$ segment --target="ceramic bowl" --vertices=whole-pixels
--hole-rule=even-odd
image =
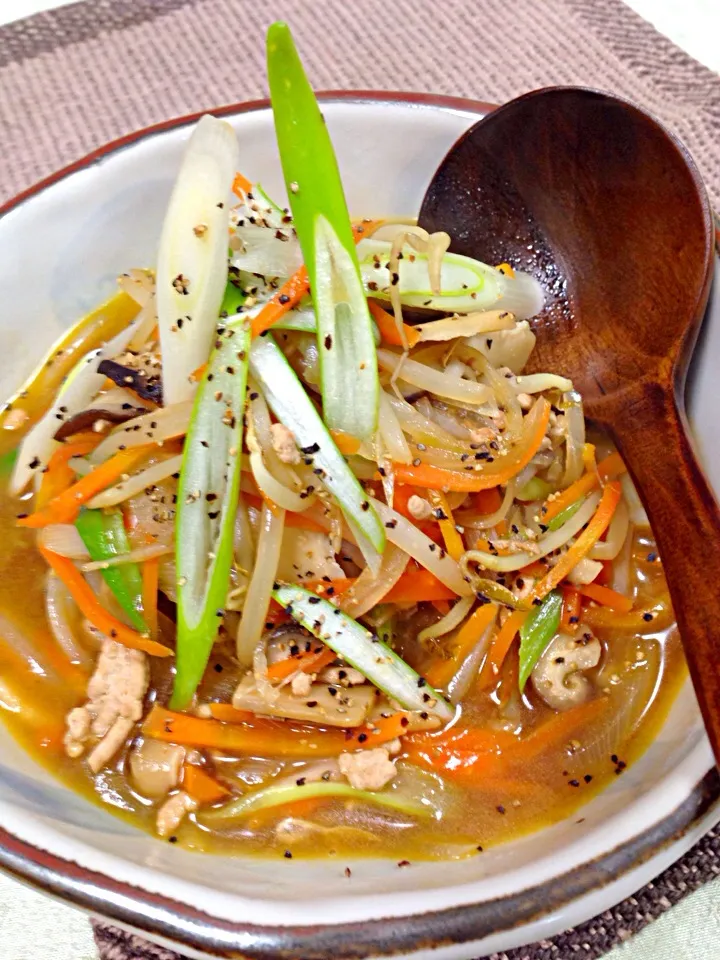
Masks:
[[[88,911],[171,944],[192,957],[345,958],[400,956],[451,958],[476,957],[543,938],[590,918],[634,892],[678,857],[720,819],[720,786],[692,690],[686,683],[659,736],[641,760],[575,816],[544,831],[463,862],[420,863],[400,871],[395,860],[301,862],[212,857],[190,853],[146,835],[67,790],[26,756],[0,724],[0,866],[12,875]],[[9,202],[0,221],[3,308],[0,318],[0,394],[10,393],[58,331],[110,293],[117,274],[133,265],[153,265],[166,202],[194,117],[164,124],[114,143]],[[351,93],[324,97],[324,111],[337,151],[352,214],[416,214],[427,182],[450,145],[489,108],[476,102],[420,96]],[[716,287],[690,380],[692,422],[714,490],[720,491],[720,453],[716,371],[720,353],[720,292]],[[268,105],[256,102],[221,111],[235,127],[241,145],[243,170],[278,196],[283,193]]]

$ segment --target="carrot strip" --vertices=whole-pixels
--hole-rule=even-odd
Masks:
[[[583,614],[583,622],[596,629],[601,628],[608,628],[621,630],[627,633],[652,633],[666,628],[673,622],[674,616],[669,596],[666,592],[653,603],[648,606],[625,613],[619,613],[608,607],[587,607]]]
[[[274,325],[284,314],[297,305],[302,298],[309,292],[309,280],[306,268],[303,264],[278,290],[254,319],[251,326],[251,337],[259,336]],[[356,242],[372,233],[383,221],[367,221],[353,225],[353,234]]]
[[[587,526],[568,550],[562,555],[558,561],[534,587],[528,600],[541,599],[557,586],[570,572],[577,563],[585,557],[607,527],[611,520],[621,496],[620,484],[616,481],[611,481],[606,486],[596,512]]]
[[[513,753],[519,760],[526,761],[544,751],[554,750],[565,746],[579,726],[596,721],[609,705],[610,698],[603,696],[588,701],[563,713],[557,714],[548,720],[522,740]]]
[[[439,525],[444,541],[447,553],[455,560],[459,562],[465,551],[462,538],[456,527],[452,512],[446,497],[441,491],[429,490],[428,494],[431,502],[434,507],[442,512],[444,519],[438,518]]]
[[[186,762],[183,767],[183,777],[182,782],[183,788],[199,805],[209,805],[215,803],[229,795],[230,790],[205,771],[201,767]]]
[[[144,445],[118,452],[50,501],[43,509],[18,520],[18,525],[31,528],[40,528],[52,523],[72,523],[78,515],[81,506],[95,495],[109,486],[146,456],[151,445]]]
[[[228,723],[252,723],[257,721],[258,717],[250,711],[238,709],[229,704],[213,702],[207,705],[213,718]],[[273,722],[268,720],[263,722]]]
[[[81,612],[101,633],[128,647],[141,650],[151,655],[160,657],[173,656],[173,650],[141,634],[122,623],[101,606],[94,593],[72,561],[48,550],[42,546],[38,546],[39,551],[56,574],[66,586]]]
[[[542,523],[547,523],[568,507],[597,488],[602,480],[608,480],[613,479],[625,472],[626,468],[618,453],[613,453],[597,464],[597,469],[586,473],[558,495],[546,501],[541,510]]]
[[[436,660],[425,673],[426,680],[434,687],[445,687],[451,680],[465,659],[469,655],[484,632],[496,616],[498,608],[495,603],[487,603],[477,608],[460,629],[456,635],[453,642],[452,656],[448,659]]]
[[[546,433],[550,412],[550,405],[545,401],[537,401],[544,404],[541,416],[521,455],[516,460],[508,456],[499,462],[510,461],[509,466],[501,467],[496,472],[481,474],[472,472],[464,473],[427,464],[416,466],[397,463],[393,464],[396,480],[429,489],[459,492],[477,492],[506,483],[526,466],[537,452]]]
[[[252,183],[238,171],[235,176],[232,186],[232,191],[240,200],[245,200],[246,195],[252,191]]]
[[[83,456],[90,452],[97,444],[100,438],[96,435],[90,435],[86,438],[82,435],[78,434],[74,440],[65,443],[53,453],[48,463],[47,469],[42,476],[41,483],[35,501],[35,510],[41,510],[49,503],[70,487],[76,481],[76,474],[68,464],[69,460],[76,456]]]
[[[331,430],[331,435],[340,453],[347,455],[351,455],[356,453],[361,444],[360,440],[355,437],[338,430]]]
[[[417,603],[422,601],[447,600],[455,600],[457,595],[447,587],[431,573],[423,568],[418,568],[404,573],[383,599],[383,603]]]
[[[599,585],[596,583],[592,583],[579,588],[579,593],[603,606],[608,607],[620,613],[628,613],[632,610],[633,604],[632,598],[626,596],[606,586]]]
[[[450,609],[450,604],[448,600],[434,600],[430,602],[442,617],[446,616]]]
[[[498,487],[493,487],[473,493],[471,500],[473,509],[481,514],[488,515],[495,513],[502,504],[502,495]]]
[[[158,634],[158,608],[159,558],[152,558],[144,562],[142,568],[142,592],[143,616],[149,630],[150,637],[155,640]]]
[[[403,347],[403,341],[398,329],[394,316],[384,309],[375,301],[369,299],[368,307],[379,329],[382,340],[387,344]],[[420,341],[420,334],[410,325],[403,323],[402,327],[409,348],[413,347]]]
[[[318,652],[312,651],[278,661],[269,666],[266,675],[270,681],[281,681],[291,676],[298,671],[304,673],[317,673],[337,659],[337,654],[328,647],[323,647]]]
[[[565,586],[563,589],[563,602],[561,618],[561,628],[565,630],[573,631],[579,619],[581,608],[581,599],[580,592],[576,587]]]
[[[189,378],[190,382],[196,383],[200,381],[203,377],[208,366],[207,362],[200,364],[190,375]]]
[[[481,671],[478,682],[481,689],[488,689],[497,679],[513,642],[527,615],[526,611],[517,610],[509,615],[494,638],[490,647]]]

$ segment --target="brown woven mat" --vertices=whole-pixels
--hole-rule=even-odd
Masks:
[[[500,102],[530,89],[551,84],[581,84],[608,89],[634,99],[653,112],[684,140],[700,165],[715,204],[720,206],[720,77],[690,58],[617,0],[333,0],[89,0],[0,28],[0,142],[4,145],[0,175],[0,201],[117,136],[173,116],[265,95],[263,29],[279,16],[291,22],[316,87],[412,90],[453,94]],[[549,941],[496,956],[493,960],[565,960],[572,957],[599,958],[685,895],[720,873],[720,836],[713,832],[652,885],[601,917]],[[178,960],[175,956],[111,928],[97,926],[96,937],[103,960]]]

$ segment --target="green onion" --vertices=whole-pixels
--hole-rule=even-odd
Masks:
[[[385,644],[358,622],[345,614],[336,606],[297,585],[283,585],[273,590],[273,596],[286,612],[314,636],[322,641],[361,673],[373,684],[408,710],[429,712],[446,721],[453,716],[453,708],[427,682]]]
[[[337,500],[349,524],[354,532],[367,540],[377,552],[382,553],[385,546],[385,530],[367,495],[338,449],[299,379],[271,335],[254,339],[250,355],[250,364],[253,375],[260,385],[268,404],[280,422],[291,431],[298,446],[318,472],[317,476]]]
[[[549,531],[555,531],[561,527],[571,518],[575,515],[585,501],[585,498],[581,498],[568,506],[553,518],[546,525]]]
[[[549,482],[538,477],[532,477],[521,489],[516,495],[517,499],[526,502],[531,502],[537,500],[545,500],[552,493],[554,488]]]
[[[519,687],[522,692],[533,669],[558,630],[561,615],[562,603],[562,595],[557,592],[551,592],[542,602],[539,606],[533,607],[520,629],[520,643],[519,658],[520,662],[519,677]]]
[[[199,386],[185,442],[177,499],[176,534],[176,557],[178,613],[176,674],[171,705],[173,709],[183,709],[192,698],[201,680],[223,615],[233,554],[233,534],[240,484],[243,423],[250,337],[247,320],[226,325],[218,334],[205,374]],[[224,317],[235,316],[244,299],[244,293],[229,283],[220,310]]]
[[[295,47],[290,30],[285,23],[275,23],[269,28],[267,38],[268,75],[278,146],[295,227],[308,273],[317,321],[317,332],[324,417],[328,426],[361,439],[369,439],[378,427],[379,381],[373,334],[347,207],[334,151],[325,123]]]
[[[358,801],[386,807],[414,816],[431,817],[433,812],[431,807],[398,795],[396,791],[378,792],[357,789],[344,782],[322,781],[310,782],[300,786],[290,783],[273,785],[245,795],[204,815],[203,820],[223,820],[239,818],[251,812],[283,805],[302,799],[321,797],[333,797]]]
[[[107,510],[82,509],[76,521],[75,526],[93,561],[105,561],[117,556],[127,555],[131,550],[125,530],[123,515],[119,509]],[[142,633],[148,633],[148,628],[142,613],[142,576],[137,563],[127,563],[120,565],[101,569],[102,576],[119,605],[134,627]]]

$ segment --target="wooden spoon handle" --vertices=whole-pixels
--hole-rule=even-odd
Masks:
[[[644,384],[637,401],[624,404],[611,430],[632,476],[644,479],[637,489],[647,510],[667,579],[672,601],[690,671],[716,761],[720,767],[720,510],[691,446],[683,401],[670,387],[666,389],[657,384]]]

